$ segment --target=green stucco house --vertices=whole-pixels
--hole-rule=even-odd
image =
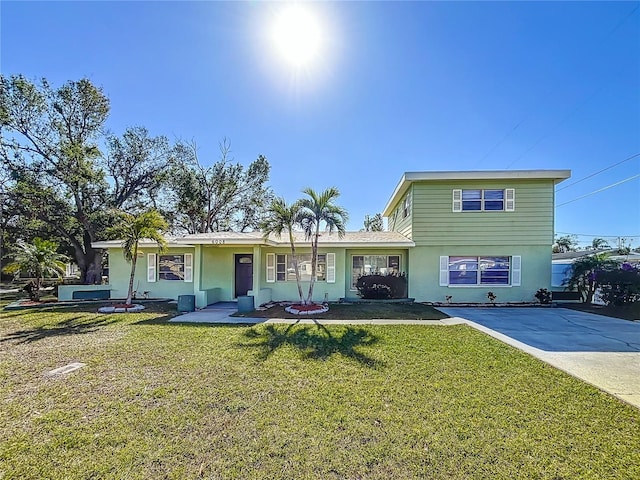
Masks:
[[[444,302],[449,296],[452,302],[486,302],[488,292],[492,291],[500,302],[532,301],[537,290],[551,286],[551,249],[554,233],[554,185],[570,177],[569,170],[529,170],[525,171],[409,172],[404,174],[382,212],[388,219],[388,232],[349,232],[340,239],[337,234],[322,233],[319,243],[317,282],[314,291],[314,301],[357,298],[355,283],[360,274],[372,272],[406,272],[408,280],[408,295],[418,301]],[[273,300],[297,300],[297,290],[287,237],[264,239],[260,232],[218,232],[170,238],[168,252],[159,255],[154,244],[141,242],[142,253],[137,263],[135,287],[139,295],[175,298],[181,295],[194,295],[198,309],[219,301],[232,301],[240,296],[253,295],[257,305]],[[100,287],[109,290],[111,298],[126,297],[130,267],[124,260],[119,241],[94,242],[93,247],[107,249],[109,254],[109,285]],[[310,279],[310,245],[300,233],[296,239],[303,287]]]

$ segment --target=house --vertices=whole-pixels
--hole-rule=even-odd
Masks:
[[[357,297],[355,283],[359,275],[371,272],[406,272],[408,280],[408,295],[418,301],[443,301],[450,295],[453,302],[487,302],[487,292],[493,291],[499,301],[532,301],[538,288],[551,288],[551,251],[554,229],[554,186],[571,175],[568,170],[530,170],[524,171],[438,172],[412,172],[404,174],[382,212],[388,218],[389,232],[348,232],[342,239],[336,234],[322,233],[319,242],[317,279],[313,299],[318,301]],[[200,308],[218,301],[229,301],[248,294],[253,295],[257,305],[273,300],[294,300],[298,298],[295,277],[287,236],[263,238],[260,232],[219,232],[168,238],[169,250],[161,255],[154,244],[142,241],[134,288],[151,296],[176,298],[181,295],[194,295],[196,306]],[[126,297],[130,268],[124,259],[119,241],[94,242],[94,248],[108,249],[111,299]],[[302,234],[296,234],[296,243],[303,288],[309,284],[311,248]]]
[[[515,302],[532,301],[537,290],[541,288],[550,288],[551,272],[551,255],[554,232],[554,186],[570,176],[569,170],[536,170],[506,171],[452,172],[410,172],[404,174],[383,211],[383,216],[388,217],[389,229],[401,233],[416,244],[410,251],[408,275],[409,295],[422,300],[443,301],[450,296],[452,302],[486,302],[488,292],[492,291],[500,302]]]

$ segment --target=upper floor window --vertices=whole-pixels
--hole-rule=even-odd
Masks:
[[[453,189],[453,212],[472,211],[515,211],[515,189],[511,188],[505,189]]]
[[[409,194],[407,194],[403,201],[402,208],[402,218],[406,218],[410,215],[411,211],[411,198]]]

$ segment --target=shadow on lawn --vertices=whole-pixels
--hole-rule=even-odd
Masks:
[[[85,317],[79,316],[65,320],[56,324],[37,327],[29,329],[13,332],[0,339],[0,343],[13,342],[17,344],[30,343],[52,337],[90,333],[96,331],[100,328],[115,322],[117,320],[112,316],[102,316],[97,315],[88,319]]]
[[[243,335],[250,341],[239,346],[259,349],[259,358],[265,360],[276,350],[283,346],[289,345],[301,351],[305,358],[320,360],[325,360],[335,354],[339,354],[351,358],[368,367],[379,367],[384,366],[383,362],[374,359],[357,351],[356,348],[362,346],[369,346],[378,342],[378,338],[366,329],[347,326],[341,329],[335,329],[333,334],[324,326],[317,321],[315,326],[303,326],[293,329],[297,323],[288,325],[285,330],[284,325],[267,325],[263,328],[250,328]]]

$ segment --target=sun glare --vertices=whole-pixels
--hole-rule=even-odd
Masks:
[[[311,66],[319,55],[322,45],[322,33],[318,19],[313,12],[299,4],[295,4],[287,7],[277,15],[272,32],[272,37],[276,51],[281,58],[292,67],[299,68]]]

